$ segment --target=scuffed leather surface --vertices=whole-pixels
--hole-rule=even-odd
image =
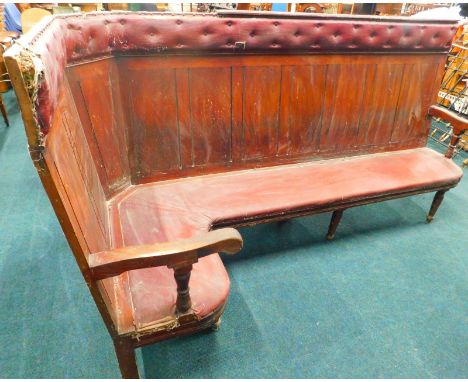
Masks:
[[[129,272],[129,284],[132,301],[134,307],[134,325],[138,331],[156,323],[175,322],[176,284],[174,278],[173,271],[166,267],[158,267]],[[229,296],[230,281],[219,255],[215,254],[202,258],[193,268],[190,283],[190,293],[193,311],[199,319],[205,317],[224,304]]]
[[[38,85],[38,94],[36,102],[37,116],[43,133],[47,133],[58,96],[59,84],[62,80],[64,69],[68,64],[101,56],[118,54],[211,53],[314,53],[355,52],[447,52],[456,29],[455,23],[431,21],[417,21],[401,18],[344,17],[338,16],[309,15],[302,17],[282,17],[277,14],[271,14],[266,17],[225,14],[184,14],[115,12],[51,17],[42,28],[20,40],[20,44],[27,47],[27,52],[35,54],[42,60],[43,79]]]
[[[382,154],[375,154],[352,158],[322,161],[196,177],[135,186],[132,191],[124,193],[116,199],[112,207],[113,213],[119,215],[120,225],[117,233],[125,245],[151,244],[156,242],[177,240],[207,231],[214,224],[226,221],[240,221],[249,217],[263,217],[269,214],[300,209],[334,205],[344,201],[359,200],[374,196],[439,186],[456,184],[462,176],[462,170],[450,160],[427,147]],[[143,327],[149,323],[173,315],[176,293],[173,271],[165,267],[130,271],[130,286],[137,327]],[[195,265],[190,284],[193,303],[199,317],[205,316],[226,301],[229,288],[229,280],[219,256],[215,254],[202,259]]]
[[[171,199],[166,201],[163,206],[159,205],[155,210],[152,200],[133,200],[132,195],[129,210],[126,203],[121,207],[117,198],[111,213],[119,216],[120,226],[114,233],[119,246],[143,245],[188,238],[208,230],[210,220],[204,215],[187,214],[183,216],[172,215],[172,211],[184,208],[179,203],[180,199],[177,194]],[[122,322],[130,317],[119,316],[119,327],[127,329],[133,327],[137,330],[142,330],[156,323],[175,323],[175,306],[177,294],[173,270],[166,267],[156,267],[128,272],[128,285],[131,302],[121,302],[133,310],[133,322]],[[202,257],[193,267],[189,286],[193,312],[201,319],[205,317],[224,304],[228,298],[230,286],[229,277],[218,254]],[[163,209],[166,213],[160,213]],[[158,223],[154,224],[155,219]]]

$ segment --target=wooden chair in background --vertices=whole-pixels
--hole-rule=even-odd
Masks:
[[[24,10],[21,15],[21,19],[22,29],[23,33],[27,33],[32,27],[45,17],[50,15],[52,14],[48,11],[44,9],[40,8],[31,8]]]
[[[8,73],[6,67],[4,63],[3,54],[6,49],[13,44],[14,40],[19,36],[16,32],[5,31],[1,31],[0,34],[0,110],[2,114],[6,126],[9,126],[9,122],[7,113],[5,107],[3,103],[2,94],[6,92],[10,89],[10,81]]]

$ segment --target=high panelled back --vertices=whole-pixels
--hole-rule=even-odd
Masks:
[[[443,54],[370,54],[288,55],[171,55],[119,57],[81,64],[68,68],[68,76],[80,119],[106,195],[110,197],[127,185],[130,177],[134,184],[170,178],[299,161],[418,147],[425,144],[429,122],[426,118],[427,109],[434,101],[446,59]]]

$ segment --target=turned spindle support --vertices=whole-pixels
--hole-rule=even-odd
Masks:
[[[191,276],[192,265],[188,265],[183,267],[174,269],[174,275],[177,285],[176,314],[180,315],[188,313],[190,310],[192,305],[190,296],[189,287],[190,276]]]
[[[447,151],[445,155],[446,158],[451,159],[453,156],[455,152],[455,150],[461,138],[461,134],[459,135],[458,135],[454,132],[453,136],[451,138]]]

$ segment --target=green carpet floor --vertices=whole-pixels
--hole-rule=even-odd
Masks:
[[[166,377],[403,377],[423,378],[438,377],[468,377],[468,180],[466,176],[457,188],[448,193],[433,223],[429,225],[424,221],[433,195],[424,195],[346,210],[335,241],[327,243],[324,239],[330,214],[291,220],[283,224],[268,224],[242,230],[246,248],[238,255],[225,260],[232,282],[230,299],[219,331],[169,341],[144,348],[139,355],[147,377],[159,378]],[[120,377],[110,338],[86,287],[28,155],[24,131],[14,95],[11,91],[4,98],[12,122],[9,128],[0,125],[0,377],[28,378],[35,377]]]

